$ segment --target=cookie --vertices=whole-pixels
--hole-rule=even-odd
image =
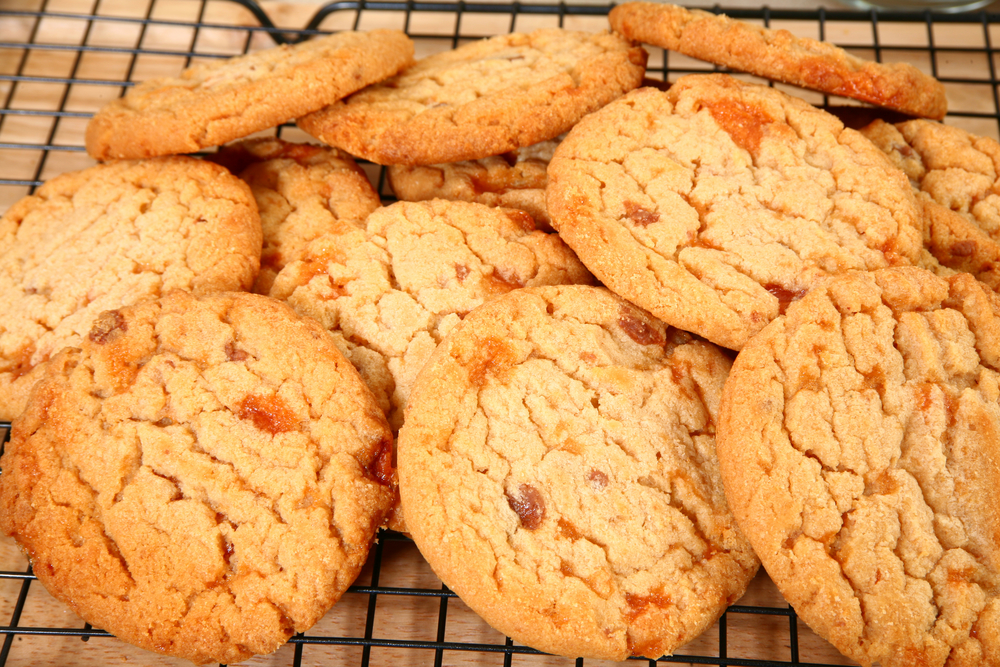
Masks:
[[[299,127],[322,141],[379,164],[425,165],[481,159],[552,139],[570,128],[578,119],[639,85],[645,71],[646,52],[616,34],[593,34],[546,28],[528,34],[515,33],[469,43],[453,50],[428,56],[398,75],[297,121]]]
[[[78,345],[100,312],[156,296],[170,289],[206,291],[247,289],[251,286],[259,266],[262,229],[250,188],[219,166],[183,156],[142,161],[125,161],[101,165],[56,177],[10,208],[0,220],[0,303],[6,304],[0,326],[0,419],[11,419],[21,412],[29,390],[39,375],[38,365],[67,345]]]
[[[336,233],[363,227],[366,216],[381,205],[381,201],[364,172],[349,155],[335,149],[306,144],[291,143],[275,138],[262,138],[242,142],[225,147],[210,158],[230,169],[251,186],[260,214],[263,233],[261,268],[253,287],[254,292],[267,295],[278,272],[289,262],[299,258],[311,241],[326,233]]]
[[[86,621],[142,648],[194,661],[234,663],[275,650],[294,633],[306,630],[340,597],[361,570],[373,537],[396,491],[390,459],[392,437],[383,416],[358,375],[317,324],[295,316],[287,306],[261,296],[244,293],[217,293],[198,298],[176,290],[161,299],[103,313],[79,348],[67,348],[50,361],[25,413],[15,422],[2,459],[0,529],[23,547],[40,582]]]
[[[551,231],[545,201],[546,169],[560,138],[556,138],[499,155],[472,161],[412,167],[393,165],[386,170],[390,185],[397,198],[408,201],[421,201],[437,198],[475,202],[486,205],[520,209],[528,213],[542,230]]]
[[[139,158],[196,152],[268,129],[326,106],[363,87],[389,77],[412,62],[413,43],[399,30],[374,30],[370,32],[343,32],[316,38],[293,45],[283,45],[233,58],[192,65],[175,78],[159,78],[145,81],[129,89],[124,96],[104,106],[88,123],[85,139],[87,152],[96,159]]]
[[[612,28],[629,39],[654,45],[736,70],[834,95],[855,99],[915,116],[942,120],[948,111],[944,85],[907,63],[884,64],[858,58],[829,43],[797,37],[785,30],[772,30],[701,10],[691,10],[675,5],[646,2],[627,2],[612,9],[609,18]]]
[[[398,443],[398,469],[403,509],[416,544],[443,582],[498,631],[539,650],[565,655],[621,660],[631,656],[660,657],[699,635],[741,596],[759,564],[727,510],[714,452],[717,406],[730,361],[717,347],[670,328],[600,287],[560,286],[516,290],[473,311],[440,345],[414,386]]]
[[[921,665],[996,665],[1000,659],[1000,578],[994,493],[1000,478],[997,431],[1000,427],[1000,298],[966,273],[943,280],[914,266],[844,274],[814,289],[742,348],[724,389],[718,426],[718,455],[727,498],[739,524],[777,586],[801,618],[853,661],[890,667]]]
[[[994,289],[1000,288],[1000,162],[1000,145],[993,139],[973,135],[961,129],[930,121],[914,120],[894,125],[878,120],[862,129],[862,133],[886,153],[894,164],[908,175],[923,208],[926,225],[924,242],[931,254],[946,266],[972,274]]]
[[[557,235],[536,231],[529,216],[518,210],[488,207],[473,203],[433,200],[415,203],[399,202],[374,212],[367,220],[366,232],[322,237],[311,245],[303,260],[289,264],[277,277],[270,296],[286,301],[300,314],[317,320],[331,333],[340,349],[357,367],[387,415],[394,432],[399,430],[412,384],[438,343],[467,313],[483,303],[518,287],[571,283],[591,283],[594,279]],[[404,518],[394,511],[387,525],[394,530],[406,532]]]
[[[832,116],[778,90],[742,82],[723,74],[683,76],[666,93],[644,87],[583,119],[558,147],[548,169],[547,204],[554,227],[594,274],[612,290],[668,323],[736,351],[819,279],[853,269],[873,269],[919,261],[922,249],[922,220],[909,182],[875,146]]]

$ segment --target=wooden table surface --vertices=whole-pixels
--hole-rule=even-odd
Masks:
[[[77,49],[0,47],[0,75],[108,80],[107,85],[0,80],[0,96],[11,110],[72,112],[57,119],[52,114],[16,113],[3,116],[0,126],[0,179],[44,179],[93,164],[81,149],[87,115],[118,95],[137,46],[146,52],[135,59],[132,80],[179,73],[186,59],[165,53],[195,42],[200,53],[241,54],[248,35],[245,31],[204,28],[197,33],[187,24],[197,19],[202,3],[191,0],[155,0],[154,18],[165,21],[144,30],[134,23],[96,22],[87,31],[82,21],[55,14],[95,11],[91,0],[51,0],[46,9],[54,15],[41,21],[28,17],[0,18],[0,42],[76,46],[82,43],[122,49],[79,54]],[[950,108],[957,112],[945,121],[997,139],[996,101],[990,79],[990,54],[976,50],[1000,42],[1000,27],[977,24],[903,24],[879,22],[878,37],[884,60],[905,59],[931,72],[930,40],[938,50],[935,63],[939,77],[962,79],[947,85]],[[186,665],[184,661],[166,659],[105,637],[17,635],[11,646],[6,665]],[[792,660],[788,616],[732,613],[726,615],[728,657],[744,660]],[[388,640],[437,641],[439,606],[438,598],[379,594],[371,637]],[[384,542],[378,585],[399,588],[440,589],[441,584],[410,542],[391,540]],[[308,635],[364,638],[369,594],[349,592]],[[37,584],[30,586],[18,627],[49,628],[82,628],[84,623]],[[444,641],[503,644],[504,639],[454,598],[448,602]],[[449,48],[457,25],[455,15],[416,11],[410,18],[410,31],[439,37],[419,40],[417,56]],[[863,56],[875,57],[871,22],[830,21],[824,25],[825,37]],[[796,647],[802,664],[853,664],[798,622]],[[309,645],[302,650],[301,665],[362,665],[362,647]],[[426,648],[375,647],[369,655],[371,665],[433,665],[436,653]],[[303,27],[317,9],[315,3],[261,3],[277,26],[290,29]],[[243,8],[214,0],[207,3],[203,22],[222,25],[253,26],[258,22]],[[464,13],[460,28],[463,35],[490,35],[509,31],[509,18],[484,13]],[[788,609],[772,583],[762,572],[739,604]],[[451,650],[443,652],[442,665],[504,665],[504,653]],[[108,16],[143,16],[148,2],[104,0],[96,11]],[[22,584],[18,580],[0,579],[0,624],[11,617]],[[28,564],[10,540],[0,538],[0,571],[24,572]],[[403,27],[403,12],[365,12],[358,28]],[[718,625],[677,653],[692,655],[718,655]],[[295,647],[288,644],[273,655],[255,658],[245,664],[276,666],[293,665]],[[521,31],[556,25],[555,15],[520,14],[513,29]],[[604,16],[567,16],[566,28],[595,31],[607,27]],[[0,184],[0,212],[29,191],[29,184]],[[512,665],[572,665],[575,661],[548,656],[514,655]],[[816,21],[775,21],[771,23],[800,35],[819,38]],[[320,27],[325,30],[352,28],[355,11],[333,12]],[[6,0],[5,8],[35,9],[39,0]],[[778,3],[771,6],[843,8],[838,3]],[[669,61],[671,68],[702,66],[672,54]],[[251,49],[271,45],[265,34],[251,36]],[[651,48],[650,67],[662,67],[663,53]],[[306,136],[290,127],[281,134],[289,140],[305,140]],[[16,147],[30,142],[54,147],[50,151]],[[357,583],[371,584],[371,563]],[[820,96],[799,92],[813,103],[822,103]],[[725,7],[750,7],[749,3],[729,2]],[[587,659],[587,666],[604,664]]]

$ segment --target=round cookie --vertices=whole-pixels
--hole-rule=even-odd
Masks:
[[[326,106],[363,87],[393,75],[412,62],[413,43],[399,30],[374,30],[370,32],[342,32],[227,59],[192,65],[175,78],[161,78],[145,81],[129,89],[124,96],[105,105],[88,123],[85,139],[87,152],[96,159],[141,158],[194,152],[269,129]]]
[[[995,491],[1000,481],[1000,406],[1000,298],[966,273],[943,279],[914,267],[844,274],[817,287],[754,338],[739,353],[723,394],[718,431],[718,458],[731,509],[772,579],[802,619],[854,661],[891,667],[922,665],[974,666],[1000,664],[1000,556]]]
[[[885,152],[894,164],[907,174],[923,208],[926,224],[924,241],[931,254],[947,267],[970,273],[994,289],[1000,288],[1000,145],[995,140],[970,134],[962,129],[926,120],[914,120],[893,125],[878,119],[860,131]]]
[[[267,295],[278,272],[288,263],[301,257],[309,243],[325,233],[336,233],[363,227],[366,216],[381,205],[381,201],[364,172],[349,155],[332,148],[286,142],[276,138],[260,138],[226,146],[210,159],[222,164],[250,185],[260,213],[263,235],[260,269],[252,291]]]
[[[296,316],[287,306],[261,296],[244,293],[217,293],[198,298],[177,290],[158,300],[103,313],[80,348],[68,348],[52,359],[24,414],[14,422],[0,477],[0,530],[19,541],[44,587],[90,623],[142,648],[194,661],[234,663],[275,650],[294,633],[307,630],[340,597],[360,571],[376,531],[395,493],[389,426],[360,378],[317,324]]]
[[[855,99],[915,116],[943,119],[948,111],[944,85],[908,63],[883,64],[858,58],[829,43],[797,37],[785,30],[772,30],[701,10],[666,4],[647,2],[627,2],[613,8],[609,14],[609,20],[614,30],[635,41],[647,43],[736,70],[826,93]]]
[[[404,513],[416,544],[440,578],[492,626],[524,644],[556,654],[620,660],[632,655],[657,658],[698,636],[741,596],[759,564],[727,510],[713,450],[717,407],[730,362],[717,347],[670,328],[600,287],[563,286],[516,290],[473,311],[442,343],[416,382],[398,442],[398,472]]]
[[[422,201],[435,198],[475,202],[485,205],[519,209],[528,213],[542,230],[551,231],[545,200],[546,172],[548,164],[561,138],[556,138],[499,155],[471,161],[412,167],[393,165],[386,170],[389,182],[397,198],[408,201]]]
[[[845,128],[836,118],[778,90],[716,74],[684,76],[664,92],[647,87],[633,92],[582,120],[558,147],[548,169],[547,205],[554,227],[604,285],[672,325],[736,350],[820,278],[854,269],[873,269],[919,261],[922,249],[922,221],[909,183],[878,149],[856,131]]]
[[[515,33],[469,43],[456,49],[428,56],[398,75],[297,121],[300,128],[322,141],[379,164],[425,165],[472,160],[497,155],[557,137],[585,115],[638,86],[645,72],[646,52],[618,35],[607,33],[592,34],[545,28],[528,34]]]
[[[100,312],[154,297],[170,289],[201,291],[249,289],[258,270],[261,245],[260,219],[248,186],[221,167],[186,156],[110,163],[56,177],[10,208],[0,220],[0,303],[6,304],[0,326],[0,419],[11,419],[21,412],[29,390],[39,376],[38,365],[65,346],[79,344]]]

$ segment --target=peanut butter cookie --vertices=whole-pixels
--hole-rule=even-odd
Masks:
[[[618,35],[606,33],[593,34],[546,28],[528,34],[509,34],[475,42],[425,58],[396,76],[296,122],[301,128],[322,141],[379,164],[425,165],[478,159],[501,154],[553,138],[569,129],[580,118],[640,84],[645,71],[646,52]]]
[[[683,76],[666,93],[648,87],[633,92],[582,120],[558,147],[548,169],[547,204],[553,225],[589,268],[606,286],[672,325],[736,350],[820,278],[850,270],[914,264],[922,257],[922,219],[907,178],[874,146],[855,130],[846,129],[836,118],[776,89],[745,83],[723,74]]]
[[[79,348],[67,348],[51,360],[25,412],[14,424],[0,474],[0,528],[24,548],[41,583],[88,622],[142,648],[200,663],[212,661],[231,663],[274,651],[294,633],[307,630],[340,596],[360,572],[375,533],[395,493],[389,427],[362,380],[316,323],[297,317],[286,305],[248,293],[218,293],[198,298],[177,290],[158,300],[103,313]]]
[[[263,249],[261,255],[261,268],[253,287],[253,292],[267,295],[278,272],[288,263],[301,257],[310,242],[325,233],[338,233],[352,229],[362,228],[366,217],[381,205],[381,201],[364,172],[349,155],[332,148],[287,142],[276,138],[262,138],[242,142],[225,147],[210,158],[230,169],[251,186],[260,214],[263,233]]]
[[[467,313],[488,300],[522,286],[593,282],[590,274],[558,236],[536,231],[528,214],[513,209],[491,208],[473,203],[433,200],[419,203],[398,202],[375,212],[368,218],[366,232],[322,237],[310,246],[304,258],[287,266],[277,277],[270,295],[288,302],[298,313],[319,321],[331,333],[340,349],[355,364],[383,407],[395,432],[401,426],[411,385],[439,342]],[[394,511],[388,525],[395,530],[406,531],[402,517]]]
[[[399,30],[376,30],[369,32],[341,32],[290,45],[284,45],[229,59],[197,64],[186,69],[176,78],[161,78],[145,81],[128,90],[125,95],[102,108],[88,123],[85,140],[88,153],[96,159],[139,158],[187,153],[223,144],[278,125],[324,107],[365,86],[389,77],[412,62],[413,46],[409,38]]]
[[[774,581],[801,618],[848,657],[865,665],[968,667],[1000,664],[1000,561],[995,493],[1000,481],[1000,298],[966,273],[942,279],[914,266],[843,274],[815,288],[745,346],[737,358],[723,394],[718,432],[718,454],[727,497],[739,524]]]
[[[398,444],[400,487],[404,512],[415,542],[441,579],[491,625],[520,642],[555,654],[622,660],[632,655],[658,658],[696,637],[742,595],[759,564],[726,507],[714,451],[717,405],[729,367],[728,358],[715,346],[668,327],[603,288],[579,286],[518,289],[473,311],[439,346],[413,389]]]
[[[408,201],[422,201],[435,198],[476,202],[485,205],[519,209],[528,213],[542,231],[551,231],[548,213],[545,204],[546,170],[556,147],[561,139],[557,138],[522,148],[497,156],[492,156],[472,161],[412,167],[393,165],[387,169],[388,181],[398,198]]]
[[[67,345],[78,345],[100,312],[156,296],[170,289],[201,291],[249,289],[258,270],[261,245],[260,219],[248,186],[221,167],[185,156],[110,163],[56,177],[10,208],[0,220],[0,303],[5,304],[0,324],[0,419],[11,419],[22,411],[30,387],[38,379],[38,365]]]
[[[688,10],[681,6],[649,2],[627,2],[612,9],[608,17],[613,29],[632,40],[647,43],[736,70],[826,93],[855,99],[915,116],[937,119],[945,118],[947,103],[944,85],[908,63],[883,64],[858,58],[829,43],[797,37],[785,30],[772,30],[697,9]]]
[[[894,164],[907,174],[923,208],[926,224],[924,241],[931,254],[945,266],[970,273],[994,289],[1000,288],[1000,145],[995,140],[970,134],[962,129],[930,121],[914,120],[894,125],[878,120],[862,129],[863,133],[888,155]]]

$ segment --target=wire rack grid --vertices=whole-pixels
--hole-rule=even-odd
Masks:
[[[0,214],[51,176],[92,165],[83,148],[83,134],[90,115],[137,80],[176,74],[195,60],[228,57],[338,29],[402,28],[414,38],[418,57],[491,35],[555,26],[590,31],[606,29],[608,5],[525,2],[439,2],[346,0],[322,6],[267,3],[262,7],[251,0],[7,0],[0,8]],[[356,584],[318,624],[271,655],[251,659],[251,665],[570,665],[596,667],[601,661],[557,658],[517,644],[491,629],[440,583],[406,536],[384,532]],[[835,43],[860,56],[885,62],[908,61],[945,82],[951,110],[946,122],[981,135],[1000,138],[996,43],[1000,37],[1000,15],[980,12],[970,14],[892,13],[821,10],[716,9],[733,17]],[[161,665],[175,662],[130,646],[83,622],[34,582],[28,562],[9,539],[0,544],[0,665]],[[799,621],[764,574],[760,574],[739,604],[732,606],[708,632],[671,656],[647,663],[750,666],[851,664]],[[712,66],[651,47],[648,76],[669,82],[686,73],[711,70]],[[363,165],[387,201],[393,198],[377,165]],[[819,106],[835,107],[845,102],[795,89],[794,93]],[[275,130],[284,139],[303,142],[309,138],[291,125]],[[9,424],[0,422],[0,450],[9,435]]]

